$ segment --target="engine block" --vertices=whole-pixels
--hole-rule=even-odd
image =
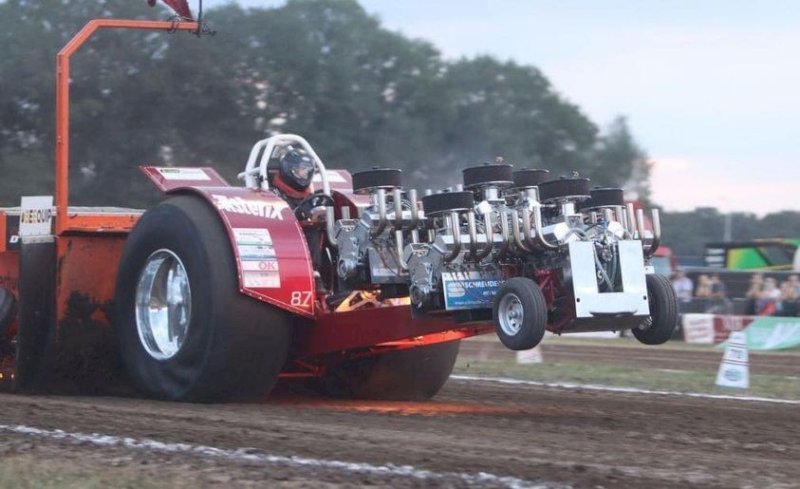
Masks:
[[[416,191],[402,191],[399,170],[377,169],[353,174],[354,192],[370,195],[370,204],[357,219],[338,219],[335,230],[338,258],[337,271],[339,278],[355,286],[393,284],[406,285],[413,308],[419,314],[460,311],[487,312],[493,308],[493,299],[502,283],[513,277],[528,277],[542,288],[548,303],[548,328],[555,332],[622,329],[637,327],[649,313],[645,274],[652,271],[648,261],[659,245],[660,227],[658,211],[652,213],[652,230],[645,229],[644,213],[624,201],[622,188],[592,188],[588,178],[549,179],[548,170],[528,169],[516,171],[509,164],[488,164],[463,170],[463,185],[417,199]]]

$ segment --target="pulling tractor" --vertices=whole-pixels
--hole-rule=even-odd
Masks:
[[[653,210],[652,231],[644,228],[644,216],[625,204],[621,189],[595,188],[583,177],[550,179],[547,170],[514,169],[508,163],[477,166],[463,170],[463,182],[443,192],[419,194],[403,186],[401,170],[380,168],[354,173],[327,168],[307,140],[295,135],[278,135],[256,142],[240,177],[244,185],[230,185],[210,167],[141,167],[144,174],[166,197],[150,210],[69,206],[69,58],[97,30],[106,28],[196,31],[199,23],[100,19],[89,22],[58,54],[57,137],[54,196],[23,197],[20,207],[0,210],[0,383],[21,392],[68,388],[111,390],[130,382],[144,395],[168,400],[197,401],[256,398],[266,395],[279,379],[301,379],[325,393],[358,398],[425,399],[435,395],[450,375],[462,338],[495,332],[506,347],[519,351],[537,346],[546,330],[556,334],[629,329],[642,344],[667,342],[677,321],[676,300],[668,279],[654,273],[650,261],[659,245],[659,214]]]

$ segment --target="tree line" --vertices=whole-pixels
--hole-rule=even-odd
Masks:
[[[387,30],[355,1],[293,0],[280,7],[243,9],[234,4],[207,10],[206,17],[218,34],[199,38],[185,33],[110,31],[100,33],[73,57],[71,127],[71,202],[80,205],[117,205],[145,207],[159,197],[137,171],[139,164],[213,166],[232,182],[243,167],[253,142],[278,132],[291,132],[306,136],[329,167],[342,167],[354,171],[376,166],[403,168],[406,185],[422,189],[448,186],[460,182],[460,170],[501,156],[517,167],[547,168],[556,176],[578,172],[602,186],[623,186],[642,201],[649,199],[649,170],[646,154],[633,137],[624,116],[601,128],[558,92],[538,68],[484,56],[449,61],[430,43]],[[16,205],[21,195],[53,193],[55,54],[90,19],[101,17],[167,19],[167,10],[149,9],[142,0],[0,0],[0,171],[0,205]],[[666,240],[678,253],[701,254],[703,242],[721,237],[722,217],[709,209],[688,213],[668,213],[663,217]],[[734,217],[734,237],[773,235],[771,226],[799,220],[794,213],[774,218]]]
[[[728,237],[733,241],[746,241],[761,238],[800,238],[800,212],[784,211],[768,214],[762,217],[746,212],[723,213],[715,208],[703,207],[692,211],[678,212],[662,212],[662,228],[665,245],[670,247],[680,257],[702,257],[706,243],[721,243]],[[725,232],[728,225],[729,233]]]
[[[71,199],[80,204],[144,205],[153,197],[135,170],[141,164],[213,166],[229,179],[242,169],[252,143],[278,131],[305,135],[329,166],[358,170],[375,166],[403,168],[408,186],[437,188],[460,182],[460,169],[502,156],[517,167],[549,168],[556,175],[578,172],[603,185],[623,185],[636,175],[635,187],[646,196],[647,168],[645,155],[634,140],[623,117],[602,130],[560,94],[537,68],[485,56],[448,62],[432,44],[387,30],[355,1],[302,0],[274,8],[243,9],[232,4],[205,12],[217,34],[200,38],[184,33],[101,32],[73,58],[71,128]],[[8,0],[0,5],[0,37],[4,46],[0,69],[0,202],[13,205],[23,193],[52,192],[55,53],[87,21],[96,17],[165,18],[167,12],[147,8],[144,2],[120,0]]]

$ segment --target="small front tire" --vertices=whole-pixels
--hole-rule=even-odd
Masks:
[[[648,345],[660,345],[670,340],[678,323],[678,312],[677,299],[671,283],[665,276],[657,274],[647,274],[646,281],[650,311],[650,317],[641,325],[632,329],[633,334],[639,342]]]
[[[493,305],[493,317],[497,334],[503,345],[512,350],[527,350],[533,348],[541,342],[547,325],[547,303],[537,283],[530,279],[522,277],[514,277],[505,282],[496,295]]]

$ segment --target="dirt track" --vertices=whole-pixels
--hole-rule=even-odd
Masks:
[[[251,448],[241,453],[292,456],[365,463],[377,466],[406,464],[433,472],[426,478],[315,467],[299,467],[293,463],[238,460],[192,454],[160,453],[121,447],[99,447],[87,441],[61,440],[0,430],[0,458],[13,457],[18,464],[52,464],[104,474],[116,481],[136,476],[174,487],[250,485],[305,487],[364,485],[399,487],[522,486],[545,482],[545,487],[800,487],[800,405],[568,390],[452,380],[434,401],[426,403],[356,402],[282,396],[256,405],[188,405],[115,398],[0,396],[3,425],[22,425],[84,433],[96,433],[204,445],[225,449]],[[520,479],[469,479],[451,474],[480,472]],[[785,368],[796,368],[795,356]]]

